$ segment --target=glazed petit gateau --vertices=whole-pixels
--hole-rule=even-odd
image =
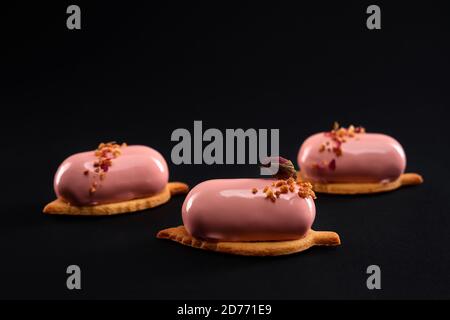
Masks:
[[[168,182],[169,175],[167,163],[161,154],[155,150],[146,146],[111,143],[101,143],[96,150],[74,154],[63,161],[56,172],[54,179],[54,189],[57,199],[45,206],[44,213],[51,214],[84,215],[111,215],[138,211],[158,206],[168,201],[172,195],[180,193],[187,193],[188,188],[187,184],[176,182]]]
[[[364,128],[351,126],[344,128],[336,123],[331,131],[314,134],[305,140],[298,153],[298,163],[300,170],[298,176],[300,180],[310,182],[316,192],[339,194],[364,194],[390,191],[406,185],[416,185],[423,182],[422,176],[415,173],[405,173],[406,163],[406,156],[403,148],[398,141],[388,135],[377,133],[367,133]]]
[[[204,181],[193,188],[187,196],[182,207],[182,215],[183,225],[178,227],[166,229],[159,232],[157,237],[174,240],[182,244],[197,248],[239,255],[264,256],[286,255],[302,251],[316,245],[335,246],[340,244],[339,236],[334,232],[315,231],[311,228],[316,216],[315,195],[309,182],[296,182],[295,171],[293,176],[285,179],[217,179]]]

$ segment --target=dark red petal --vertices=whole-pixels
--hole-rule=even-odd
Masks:
[[[329,162],[328,166],[330,170],[334,171],[336,168],[336,162],[334,158],[333,160]]]

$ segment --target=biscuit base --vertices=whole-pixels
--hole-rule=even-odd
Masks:
[[[184,226],[178,226],[178,227],[162,230],[157,234],[157,238],[173,240],[181,244],[201,249],[237,255],[250,256],[275,256],[292,254],[303,251],[313,246],[336,246],[341,244],[340,239],[338,234],[334,232],[329,232],[309,230],[303,238],[295,240],[281,241],[242,242],[211,241],[198,239],[190,235],[186,230]]]
[[[423,179],[421,175],[414,173],[405,173],[400,176],[397,180],[391,182],[383,183],[323,183],[311,182],[314,191],[319,193],[338,194],[344,195],[363,194],[368,194],[384,192],[391,191],[399,188],[404,186],[417,185],[423,183]],[[297,176],[300,181],[309,181],[306,179],[302,178],[300,171]]]
[[[73,206],[61,199],[57,199],[46,205],[42,212],[47,214],[64,215],[100,216],[113,215],[133,212],[147,209],[159,206],[169,201],[172,196],[178,194],[184,194],[188,192],[189,188],[186,184],[179,182],[169,182],[161,193],[148,197],[113,203],[90,206]]]

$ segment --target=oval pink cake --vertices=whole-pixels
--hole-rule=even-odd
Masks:
[[[348,129],[341,129],[330,132],[317,133],[308,138],[302,145],[298,154],[298,163],[303,179],[314,182],[327,183],[384,183],[397,180],[405,171],[406,163],[405,153],[400,143],[393,138],[384,134],[359,132],[352,127]]]
[[[165,160],[160,153],[149,147],[136,145],[130,146],[111,144],[103,144],[97,150],[75,154],[69,157],[59,166],[54,179],[54,188],[57,196],[72,205],[79,206],[88,206],[118,202],[151,196],[163,191],[168,182],[168,168]]]
[[[280,186],[274,186],[278,181],[271,179],[217,179],[203,182],[192,189],[185,199],[182,209],[182,216],[185,228],[193,236],[198,238],[225,241],[274,241],[298,239],[304,236],[311,227],[315,218],[315,206],[313,198],[307,193],[300,197],[302,187],[294,183],[289,185],[285,182],[279,182]]]

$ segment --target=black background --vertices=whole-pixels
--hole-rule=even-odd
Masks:
[[[0,298],[285,299],[363,299],[450,298],[449,208],[448,193],[449,53],[448,11],[441,4],[428,2],[378,3],[382,11],[382,30],[369,31],[365,26],[367,2],[330,1],[296,5],[252,3],[233,6],[225,3],[170,4],[163,6],[127,2],[95,4],[78,2],[82,11],[82,30],[72,32],[66,28],[66,7],[72,3],[19,5],[2,8],[1,31],[1,84],[2,184],[0,235]],[[402,143],[408,158],[408,171],[421,173],[426,180],[423,185],[380,195],[343,197],[320,195],[316,203],[318,212],[314,227],[319,230],[336,230],[344,243],[338,249],[314,248],[298,255],[272,258],[254,258],[224,255],[197,250],[154,238],[157,230],[181,224],[180,208],[184,197],[177,197],[164,206],[135,214],[102,218],[52,217],[41,214],[42,207],[54,198],[52,186],[53,175],[59,163],[70,154],[95,148],[98,142],[113,140],[150,145],[158,150],[170,161],[172,130],[182,127],[193,131],[193,120],[202,120],[204,128],[280,128],[281,155],[294,160],[302,141],[311,133],[329,129],[333,121],[365,125],[368,130],[392,135]],[[253,166],[174,166],[169,163],[171,179],[188,182],[191,186],[209,178],[257,176],[259,170]],[[82,268],[82,291],[66,290],[66,266],[76,264]],[[380,265],[382,272],[382,290],[369,291],[366,287],[366,267],[372,264]]]

